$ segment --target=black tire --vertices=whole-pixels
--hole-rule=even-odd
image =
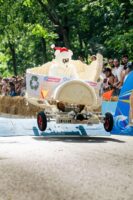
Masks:
[[[104,129],[108,132],[110,132],[113,128],[113,115],[111,113],[107,113],[105,114],[104,123]]]
[[[44,112],[42,111],[43,112],[39,112],[37,116],[37,121],[38,127],[40,131],[45,131],[47,127],[47,118]]]

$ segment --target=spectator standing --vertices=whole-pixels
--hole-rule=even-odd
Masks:
[[[2,83],[0,81],[0,96],[2,93]]]
[[[12,96],[16,96],[15,88],[15,84],[13,82],[9,82],[10,90],[9,91],[9,95]]]
[[[0,78],[0,84],[2,80],[2,79],[1,75]]]
[[[122,58],[121,67],[122,65],[123,69],[121,73],[121,76],[119,86],[118,84],[117,88],[121,89],[122,86],[127,73],[127,67],[128,59],[128,55],[123,55]]]
[[[4,78],[0,77],[0,95],[7,96],[7,95],[14,96],[23,96],[25,95],[26,87],[26,77],[21,77],[13,76],[10,78]]]
[[[26,92],[26,83],[23,79],[22,86],[20,96],[25,96]]]
[[[17,80],[15,86],[16,95],[19,96],[20,96],[21,92],[22,83],[20,82],[22,81],[21,78],[17,78]]]
[[[115,77],[115,83],[116,83],[120,82],[121,78],[121,74],[123,70],[123,66],[121,65],[119,65],[119,63],[118,59],[115,58],[113,63],[114,67],[112,70],[112,72]]]
[[[5,77],[2,81],[2,88],[1,93],[3,96],[7,96],[8,94],[8,79],[6,78]]]
[[[125,70],[127,67],[128,59],[128,55],[123,55],[122,58],[121,64]]]
[[[110,68],[106,68],[104,72],[106,77],[103,81],[103,91],[105,92],[111,90],[113,88],[114,82],[115,77],[114,76],[112,73],[111,69]]]
[[[108,61],[107,69],[108,68],[113,69],[114,67],[113,63],[113,59],[111,57]]]
[[[129,73],[132,71],[133,71],[133,62],[128,62],[127,65],[126,74],[125,72],[124,83],[126,79],[127,78]]]
[[[2,93],[2,77],[0,75],[0,96]]]

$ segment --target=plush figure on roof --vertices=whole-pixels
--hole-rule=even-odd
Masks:
[[[76,67],[71,63],[73,52],[70,50],[64,47],[55,47],[54,45],[50,46],[55,50],[55,58],[52,63],[49,69],[49,73],[48,75],[53,77],[57,77],[64,78],[62,77],[73,78],[78,78],[78,75],[76,71]]]

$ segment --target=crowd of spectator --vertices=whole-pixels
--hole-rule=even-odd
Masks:
[[[5,96],[23,96],[25,95],[26,85],[25,77],[17,76],[13,76],[10,78],[4,78],[0,77],[0,95]]]
[[[105,92],[114,89],[113,96],[118,96],[120,92],[122,86],[128,75],[133,69],[133,62],[129,62],[128,55],[123,55],[121,61],[120,61],[116,58],[114,59],[110,58],[107,63],[104,64],[102,76],[103,78],[103,92]]]

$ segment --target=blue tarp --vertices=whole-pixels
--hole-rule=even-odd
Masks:
[[[105,113],[109,112],[113,114],[114,115],[116,110],[117,102],[105,101],[103,101],[102,104],[102,115],[105,115]]]

